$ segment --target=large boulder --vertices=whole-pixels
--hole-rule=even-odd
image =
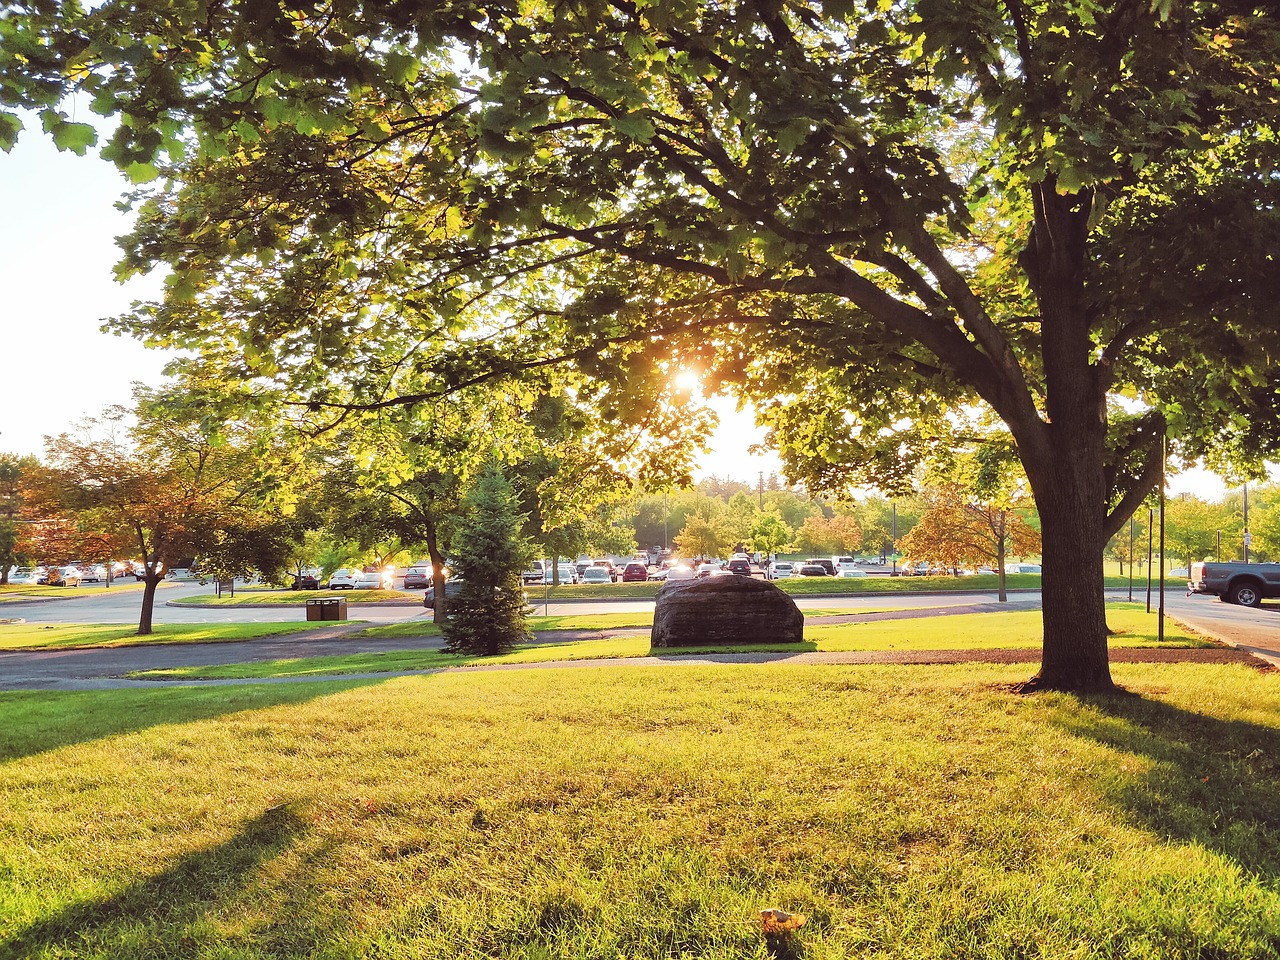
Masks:
[[[753,642],[800,642],[803,638],[803,615],[793,600],[773,583],[745,576],[732,575],[666,583],[658,592],[651,641],[653,647],[732,645]]]

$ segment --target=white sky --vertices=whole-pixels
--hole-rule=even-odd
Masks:
[[[83,158],[57,151],[38,129],[25,131],[13,153],[0,153],[0,388],[4,400],[0,417],[0,452],[42,453],[44,436],[65,432],[79,419],[112,404],[128,404],[133,381],[157,384],[167,357],[132,340],[100,332],[103,319],[126,311],[133,300],[155,298],[162,286],[158,277],[146,277],[122,286],[114,281],[111,269],[119,255],[113,239],[127,231],[130,220],[113,206],[128,186],[111,165],[90,155]],[[752,456],[747,449],[762,438],[749,413],[736,413],[732,400],[713,401],[722,421],[698,474],[755,482],[760,471],[782,473],[777,456]],[[1204,471],[1189,471],[1170,479],[1171,492],[1189,491],[1211,500],[1220,497],[1226,488],[1221,479]]]

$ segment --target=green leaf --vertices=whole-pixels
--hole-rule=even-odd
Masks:
[[[128,164],[124,171],[131,183],[138,184],[154,181],[160,176],[160,172],[154,164],[139,162]]]
[[[16,142],[17,136],[23,128],[23,124],[15,114],[0,111],[0,149],[9,152]]]
[[[641,113],[632,113],[622,116],[613,118],[612,123],[613,128],[628,138],[642,142],[647,142],[653,139],[656,131],[651,121]]]
[[[58,122],[47,128],[59,150],[68,150],[79,156],[84,156],[88,147],[95,145],[97,141],[97,133],[93,126],[83,123],[70,123],[63,121],[59,117]]]

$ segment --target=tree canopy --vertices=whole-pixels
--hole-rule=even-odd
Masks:
[[[1159,477],[1159,438],[1169,427],[1180,451],[1253,462],[1277,451],[1278,162],[1280,23],[1272,6],[1238,0],[793,0],[390,3],[352,0],[316,10],[236,0],[218,6],[29,0],[0,29],[0,104],[38,109],[46,132],[65,149],[87,149],[94,130],[68,118],[63,98],[76,90],[122,123],[102,151],[140,182],[138,228],[127,241],[122,274],[169,265],[168,296],[115,324],[154,343],[200,347],[199,363],[227,377],[272,384],[319,412],[425,402],[459,387],[570,363],[578,397],[610,422],[662,433],[686,451],[698,433],[661,399],[679,368],[758,399],[791,477],[834,489],[869,477],[900,488],[927,447],[951,440],[974,402],[992,409],[1011,432],[1043,521],[1045,641],[1039,684],[1076,690],[1109,688],[1101,570],[1102,549]],[[688,461],[677,457],[646,464],[668,474]],[[0,142],[17,134],[13,116],[0,122]]]

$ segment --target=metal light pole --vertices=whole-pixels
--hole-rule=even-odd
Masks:
[[[892,566],[892,575],[897,576],[896,563],[896,501],[892,501],[892,542],[891,546]]]
[[[1156,512],[1151,507],[1147,507],[1147,613],[1151,613],[1151,587],[1152,539],[1156,532]]]
[[[1167,447],[1167,432],[1162,439],[1162,457],[1160,483],[1160,527],[1161,563],[1159,593],[1158,642],[1164,642],[1165,591],[1165,558],[1166,552],[1165,533],[1166,475]]]
[[[1130,538],[1128,559],[1130,564],[1130,568],[1128,590],[1128,602],[1132,602],[1132,597],[1134,573],[1134,553],[1135,519],[1131,514],[1130,523]]]
[[[1248,516],[1248,499],[1247,480],[1243,485],[1243,520],[1244,532],[1243,536],[1244,554],[1244,563],[1249,563],[1249,548],[1251,544],[1251,536],[1249,531]]]

